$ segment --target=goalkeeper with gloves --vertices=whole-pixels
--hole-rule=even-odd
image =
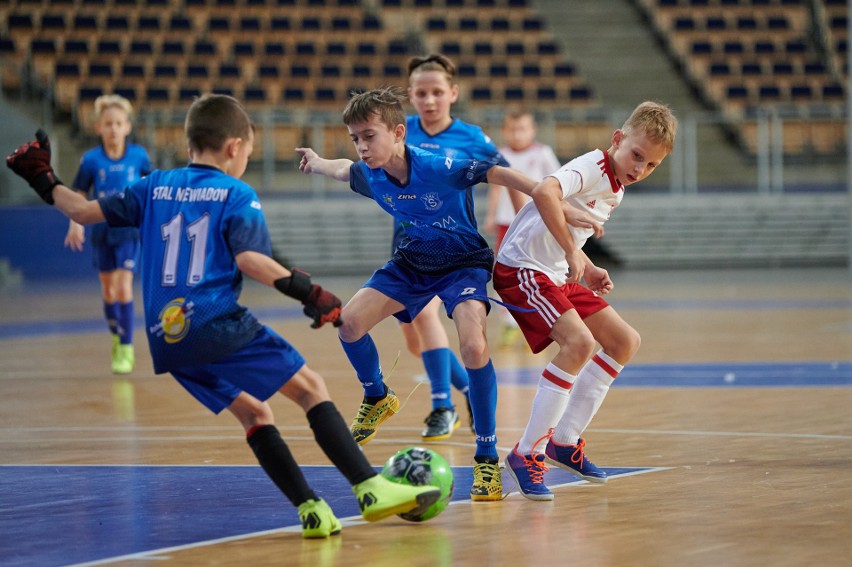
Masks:
[[[60,182],[50,165],[50,141],[42,131],[7,158],[7,166],[28,182],[41,198],[81,225],[106,221],[109,226],[138,226],[141,237],[143,294],[147,335],[155,372],[169,372],[191,395],[216,414],[227,408],[245,428],[247,441],[266,473],[299,511],[304,537],[324,537],[340,532],[341,525],[328,505],[313,492],[275,425],[272,412],[267,400],[278,391],[303,408],[318,444],[352,485],[365,519],[372,521],[431,505],[440,495],[439,489],[398,485],[377,475],[359,449],[330,397],[322,377],[306,366],[304,358],[286,341],[238,304],[243,273],[300,301],[316,329],[327,323],[340,325],[341,300],[313,282],[305,272],[285,268],[272,259],[268,229],[255,190],[240,180],[253,148],[254,128],[241,104],[233,97],[212,94],[200,97],[190,107],[185,123],[190,165],[169,171],[155,171],[119,193],[92,202]]]

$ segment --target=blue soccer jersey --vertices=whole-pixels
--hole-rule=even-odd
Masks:
[[[434,135],[424,132],[418,115],[407,116],[407,125],[406,144],[428,151],[431,153],[452,158],[473,159],[492,161],[501,166],[509,166],[508,162],[490,138],[483,131],[480,127],[455,118],[448,128]],[[398,247],[405,235],[400,222],[394,221],[394,234],[392,244],[392,253]],[[468,191],[467,199],[471,201],[470,206],[473,207],[473,196],[472,189]]]
[[[127,142],[124,155],[116,160],[109,157],[102,145],[87,151],[82,157],[78,171],[72,183],[73,188],[87,193],[90,198],[101,198],[120,192],[150,172],[152,168],[147,152],[141,145]],[[105,222],[93,225],[91,239],[94,244],[116,245],[124,241],[137,239],[139,234],[137,229],[132,227],[108,228]]]
[[[382,169],[371,169],[361,160],[350,167],[350,187],[354,191],[371,198],[401,223],[405,236],[394,253],[393,261],[419,273],[429,275],[442,275],[461,267],[477,267],[491,271],[493,263],[493,253],[485,240],[477,231],[473,208],[468,189],[486,179],[487,171],[497,164],[492,161],[457,159],[437,155],[406,145],[406,160],[409,166],[408,184],[402,186]]]
[[[155,171],[120,194],[100,199],[100,205],[110,226],[134,226],[140,228],[142,251],[142,282],[147,334],[155,371],[160,373],[176,369],[206,364],[239,349],[254,338],[262,327],[254,316],[238,303],[243,277],[236,264],[235,256],[246,250],[271,255],[271,245],[268,230],[257,195],[249,185],[212,167],[194,164],[187,167],[168,171]]]

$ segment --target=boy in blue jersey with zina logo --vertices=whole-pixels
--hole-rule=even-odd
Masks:
[[[140,229],[142,249],[142,283],[148,339],[156,373],[170,372],[189,393],[216,414],[227,408],[245,428],[248,442],[265,472],[299,511],[304,538],[317,538],[339,533],[342,527],[327,503],[314,493],[276,427],[268,399],[278,391],[302,407],[319,445],[352,485],[365,520],[375,521],[400,513],[425,509],[440,497],[439,489],[398,485],[377,475],[362,453],[330,398],[322,377],[306,366],[303,357],[287,342],[238,304],[243,273],[302,302],[316,329],[326,323],[340,324],[340,300],[314,283],[304,271],[286,269],[272,259],[268,229],[255,191],[241,180],[253,147],[254,127],[239,101],[226,95],[205,95],[192,103],[185,122],[191,163],[187,167],[153,173],[118,193],[92,202],[62,184],[51,168],[48,136],[39,130],[37,140],[23,145],[7,158],[7,165],[30,184],[40,196],[80,225],[106,221],[110,227],[132,226]]]
[[[476,437],[474,480],[470,493],[473,500],[486,501],[502,499],[502,484],[498,465],[496,422],[497,384],[486,338],[486,317],[489,306],[486,286],[491,276],[493,253],[484,238],[478,233],[469,189],[478,183],[488,181],[529,193],[536,183],[519,172],[490,160],[456,159],[406,145],[406,118],[402,104],[407,98],[405,90],[389,87],[360,93],[352,97],[342,114],[361,161],[323,159],[310,148],[296,148],[301,157],[299,168],[304,174],[314,173],[349,182],[352,190],[372,199],[402,223],[405,234],[389,262],[375,272],[343,309],[339,338],[366,394],[350,429],[359,445],[368,442],[376,433],[378,426],[400,408],[399,398],[384,383],[377,349],[368,331],[390,315],[409,323],[437,294],[458,330],[461,356],[470,377],[470,400],[474,417]]]

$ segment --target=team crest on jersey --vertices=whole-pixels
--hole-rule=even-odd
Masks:
[[[424,194],[421,198],[424,203],[427,210],[430,211],[436,211],[442,207],[443,203],[439,197],[438,193],[434,192],[429,192],[431,193]]]
[[[587,207],[591,208],[592,210],[595,206],[596,202],[596,200],[592,200],[586,203]]]
[[[382,197],[382,201],[390,208],[395,210],[395,208],[394,199],[392,195],[388,194],[384,194]]]
[[[177,298],[165,305],[158,315],[159,323],[151,329],[152,334],[158,337],[163,337],[166,343],[173,344],[182,340],[188,333],[193,313],[194,302],[186,302],[185,298]]]

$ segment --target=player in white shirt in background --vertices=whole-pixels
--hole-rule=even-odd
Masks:
[[[558,169],[562,165],[550,146],[537,141],[537,126],[534,116],[529,110],[519,107],[508,109],[505,115],[502,127],[503,146],[499,148],[501,153],[511,165],[536,181],[540,181]],[[484,227],[485,231],[495,236],[495,254],[516,214],[516,204],[518,209],[530,200],[527,196],[515,191],[509,191],[505,186],[491,185],[489,189],[487,214]],[[513,346],[520,337],[520,331],[517,324],[506,308],[500,307],[498,313],[502,328],[498,346],[505,348]]]

